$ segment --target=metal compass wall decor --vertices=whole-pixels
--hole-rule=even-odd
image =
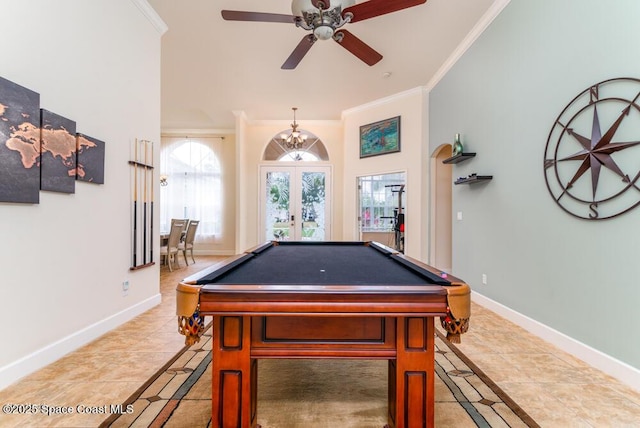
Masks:
[[[552,197],[563,210],[576,217],[589,220],[610,219],[631,210],[640,204],[640,186],[637,182],[640,176],[640,78],[616,78],[603,81],[588,88],[576,96],[562,111],[551,128],[545,149],[544,170],[547,187]]]

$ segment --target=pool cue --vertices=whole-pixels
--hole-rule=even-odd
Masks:
[[[154,144],[155,143],[151,142],[151,186],[150,219],[150,261],[152,264],[154,260],[153,257],[153,226],[154,204],[154,171],[153,167],[154,159]]]
[[[143,265],[147,264],[146,263],[147,249],[147,178],[148,174],[147,161],[147,145],[148,141],[142,140],[144,151],[144,165],[143,169],[144,173],[143,201]]]
[[[133,212],[133,267],[137,267],[137,189],[138,185],[137,172],[138,167],[137,163],[138,159],[138,142],[136,137],[134,147],[134,198],[133,205],[134,203]]]

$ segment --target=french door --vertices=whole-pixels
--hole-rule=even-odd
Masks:
[[[329,166],[261,166],[261,233],[264,240],[296,240],[321,241],[330,238],[330,187],[331,179]]]

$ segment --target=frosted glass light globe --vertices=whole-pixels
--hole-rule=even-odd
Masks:
[[[326,40],[330,39],[333,35],[334,33],[334,29],[329,26],[325,25],[323,25],[314,29],[314,34],[318,39],[322,40]]]

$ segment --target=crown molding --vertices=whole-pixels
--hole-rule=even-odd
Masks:
[[[429,81],[426,85],[408,90],[349,109],[342,112],[342,118],[348,115],[379,106],[406,97],[415,95],[419,93],[428,93],[447,73],[460,58],[473,44],[477,39],[509,3],[512,0],[495,0],[494,2],[467,35]]]
[[[166,137],[177,137],[200,136],[221,136],[235,134],[235,129],[212,128],[210,129],[182,128],[167,128],[161,130],[161,136]]]
[[[437,84],[450,70],[462,56],[473,44],[477,39],[510,2],[510,0],[496,0],[485,13],[443,64],[426,85],[425,88],[429,91],[434,88]]]
[[[309,127],[308,125],[318,126],[333,127],[341,127],[343,123],[342,120],[315,120],[297,119],[298,125],[305,128],[305,129]],[[283,126],[290,128],[291,119],[269,120],[259,120],[248,120],[247,124],[251,126]]]
[[[387,97],[381,98],[365,104],[360,105],[350,109],[344,110],[343,109],[341,117],[343,121],[346,116],[373,108],[408,97],[417,95],[421,95],[425,92],[425,88],[423,86],[419,86],[414,88],[391,95]]]
[[[148,2],[147,0],[131,0],[132,3],[138,7],[138,8],[143,14],[151,23],[156,29],[161,36],[169,29],[167,25]]]

